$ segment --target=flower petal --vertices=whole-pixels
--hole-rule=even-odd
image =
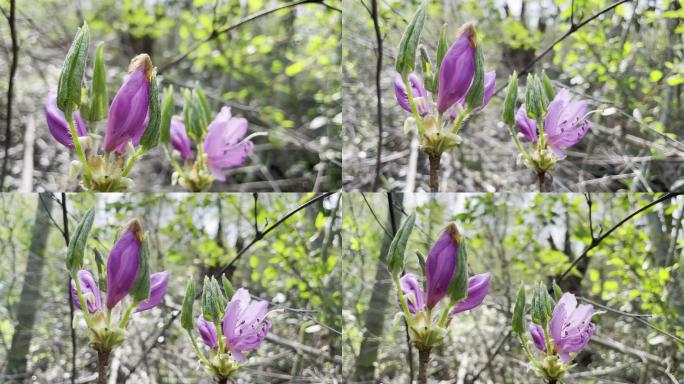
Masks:
[[[156,306],[160,303],[163,298],[165,294],[167,289],[168,283],[169,272],[160,272],[150,275],[150,298],[142,303],[136,308],[135,312],[139,312],[147,310],[152,308]]]

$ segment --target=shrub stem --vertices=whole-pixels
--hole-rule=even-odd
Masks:
[[[429,158],[430,174],[429,185],[431,192],[439,192],[439,177],[440,167],[441,155],[430,153]]]
[[[430,358],[430,348],[419,348],[419,370],[417,380],[418,384],[427,384],[427,369]]]

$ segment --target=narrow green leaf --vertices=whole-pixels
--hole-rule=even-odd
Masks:
[[[212,115],[210,106],[205,94],[202,88],[199,85],[195,90],[196,95],[198,102],[199,100],[199,105],[204,116],[204,120],[208,122],[212,121]]]
[[[527,115],[531,119],[535,120],[539,117],[543,117],[541,105],[542,103],[540,99],[541,95],[539,94],[534,75],[528,74],[527,78],[525,104]]]
[[[555,96],[555,90],[552,83],[550,79],[546,74],[544,70],[542,70],[541,80],[546,98],[549,102],[553,100]]]
[[[103,58],[104,44],[100,43],[97,48],[93,70],[92,81],[88,106],[88,120],[93,122],[103,120],[107,118],[109,104],[107,91],[105,66]]]
[[[82,26],[78,31],[67,53],[59,79],[58,86],[57,106],[68,116],[81,105],[81,90],[88,54],[90,37],[88,25],[85,21]]]
[[[85,248],[88,236],[94,220],[94,208],[90,208],[86,213],[79,224],[76,228],[69,242],[67,253],[67,267],[72,275],[75,277],[78,270],[82,269]]]
[[[231,283],[226,277],[225,275],[222,275],[222,282],[227,299],[229,300],[233,297],[234,293],[234,291],[233,287]]]
[[[525,290],[522,281],[518,290],[512,318],[512,328],[515,333],[521,335],[525,332],[524,317],[524,312],[526,304]]]
[[[420,251],[416,251],[416,255],[418,259],[419,264],[423,277],[425,274],[425,267],[426,261],[425,257]]]
[[[186,288],[185,296],[183,301],[181,313],[181,326],[188,331],[191,331],[193,328],[193,306],[195,299],[195,282],[193,278],[190,278]]]
[[[483,104],[484,98],[484,60],[482,50],[478,43],[475,48],[475,70],[473,80],[466,96],[466,103],[469,109],[473,110]]]
[[[414,226],[415,220],[415,212],[412,212],[402,224],[391,243],[388,251],[387,262],[388,268],[392,276],[397,277],[400,275],[404,268],[405,262],[405,251],[407,243]]]
[[[507,92],[504,103],[503,119],[506,124],[510,126],[515,126],[515,113],[517,98],[518,89],[517,82],[517,72],[514,71],[511,75],[509,81]]]
[[[554,279],[553,284],[554,296],[556,301],[560,301],[561,298],[563,294],[562,290],[558,285]]]
[[[211,281],[208,276],[205,276],[203,281],[202,302],[202,314],[205,320],[210,322],[214,322],[215,318],[214,316],[215,314],[213,301],[212,296],[213,293]]]
[[[160,139],[163,144],[168,145],[170,142],[170,126],[172,117],[175,111],[174,99],[173,94],[174,90],[172,85],[169,85],[165,93],[164,102],[163,100],[160,127]]]
[[[98,273],[98,286],[101,291],[106,292],[107,290],[107,284],[105,272],[106,271],[106,267],[102,253],[95,247],[93,250],[97,269]]]
[[[404,77],[414,70],[415,66],[416,51],[418,46],[425,21],[427,12],[427,7],[426,2],[423,2],[413,16],[404,32],[399,45],[396,63],[396,70]]]
[[[134,301],[139,302],[146,300],[150,297],[150,282],[149,259],[149,249],[147,236],[145,236],[142,242],[140,252],[140,264],[139,271],[130,294]]]
[[[468,281],[469,277],[468,266],[468,256],[467,241],[462,236],[458,244],[457,259],[457,264],[456,262],[457,269],[453,278],[448,288],[447,293],[449,295],[451,304],[455,304],[463,300],[467,297],[468,289]]]
[[[534,323],[545,327],[548,321],[547,312],[546,296],[548,295],[546,291],[544,284],[540,282],[535,288],[532,300],[532,307],[531,311],[532,319]]]
[[[159,98],[156,71],[153,71],[150,81],[150,90],[149,95],[150,99],[148,117],[148,124],[140,140],[140,144],[144,150],[150,150],[158,145],[160,138],[161,110]]]

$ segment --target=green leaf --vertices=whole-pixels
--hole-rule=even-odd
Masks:
[[[560,301],[560,300],[563,295],[563,293],[561,289],[558,285],[554,279],[553,284],[553,288],[554,294],[556,301]]]
[[[67,267],[72,275],[72,276],[76,276],[77,272],[82,268],[85,248],[88,236],[94,220],[94,208],[90,208],[85,215],[75,230],[69,242],[67,253]]]
[[[172,85],[169,85],[165,93],[164,102],[163,100],[162,108],[160,124],[160,139],[163,144],[168,145],[170,142],[170,126],[173,115],[175,111],[174,99],[173,94],[174,90]]]
[[[87,119],[93,122],[103,120],[107,118],[109,103],[106,82],[106,72],[103,58],[104,44],[100,43],[97,48],[94,64],[92,79],[92,83],[90,91]]]
[[[545,327],[547,323],[546,300],[545,296],[546,292],[545,286],[540,282],[535,288],[533,293],[531,313],[532,319],[534,323]]]
[[[538,118],[543,117],[544,112],[541,90],[539,86],[535,76],[528,74],[527,78],[526,91],[525,105],[527,114],[529,118],[536,120]]]
[[[135,302],[142,302],[150,298],[150,282],[149,259],[149,249],[147,236],[145,236],[141,244],[140,255],[140,265],[137,277],[130,294]]]
[[[233,297],[234,293],[234,291],[233,287],[231,283],[226,277],[225,275],[222,275],[222,282],[227,299],[229,300]]]
[[[98,273],[98,283],[100,290],[106,292],[107,290],[107,284],[105,272],[106,272],[106,267],[102,253],[95,247],[93,250],[97,269]]]
[[[552,83],[550,79],[546,74],[544,70],[542,70],[541,80],[545,97],[548,102],[552,101],[554,99],[555,95],[555,90]]]
[[[474,76],[470,87],[466,96],[466,103],[469,109],[473,110],[483,104],[484,98],[484,60],[482,50],[479,43],[475,48],[475,59]]]
[[[515,113],[517,98],[518,89],[517,80],[517,73],[515,70],[511,75],[509,79],[509,83],[504,103],[503,119],[506,124],[510,126],[515,126]]]
[[[525,332],[524,317],[524,311],[526,304],[526,299],[524,286],[521,281],[517,294],[513,313],[512,322],[512,327],[513,331],[519,335],[521,335]]]
[[[391,275],[396,278],[400,275],[404,268],[405,262],[405,251],[407,243],[414,226],[415,220],[415,211],[402,223],[402,225],[395,235],[389,247],[387,259],[387,264]]]
[[[416,251],[416,255],[418,259],[419,265],[421,269],[422,275],[425,275],[425,263],[426,265],[425,257],[420,251]]]
[[[185,296],[183,301],[181,313],[181,326],[188,331],[191,331],[193,328],[193,306],[195,299],[195,282],[193,278],[190,278],[186,288]]]
[[[450,298],[450,304],[453,305],[465,299],[468,293],[468,281],[469,277],[468,268],[468,247],[465,239],[461,238],[458,245],[457,258],[457,264],[456,262],[457,269],[453,278],[448,288],[447,292]]]
[[[210,106],[205,94],[202,88],[199,86],[194,90],[198,102],[198,106],[199,106],[204,116],[204,120],[208,123],[212,120],[212,114]]]
[[[216,309],[216,302],[215,293],[211,281],[208,276],[205,275],[203,284],[202,301],[202,312],[204,319],[210,322],[218,321],[219,317],[217,316]]]
[[[82,26],[78,31],[66,56],[61,73],[59,78],[57,104],[59,108],[68,116],[76,109],[80,107],[83,77],[87,61],[90,37],[88,25],[85,21]]]
[[[146,151],[152,149],[158,145],[160,138],[161,112],[158,90],[156,71],[153,71],[150,83],[149,97],[150,97],[148,117],[148,124],[141,138],[140,143],[141,147]]]
[[[426,2],[423,2],[416,12],[407,26],[400,41],[396,63],[396,70],[404,77],[414,70],[415,66],[416,51],[420,40],[420,36],[425,22],[427,11],[427,6]]]

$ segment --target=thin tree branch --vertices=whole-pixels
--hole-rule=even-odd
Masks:
[[[383,138],[383,115],[382,100],[381,77],[383,61],[383,42],[379,22],[378,7],[377,0],[372,0],[372,8],[371,15],[373,22],[376,40],[376,52],[377,54],[375,80],[376,84],[377,118],[378,137],[376,154],[375,177],[372,186],[372,191],[376,190],[380,181],[381,174],[380,174],[382,162],[381,162]]]
[[[168,63],[160,67],[157,72],[160,74],[177,65],[185,59],[192,53],[197,50],[200,46],[217,38],[221,35],[236,29],[245,24],[284,9],[292,8],[304,4],[320,4],[331,10],[342,12],[339,9],[327,4],[322,0],[300,0],[284,4],[258,12],[248,16],[229,26],[221,29],[214,29],[210,35],[206,38],[197,42],[193,45],[184,53],[180,55]]]
[[[8,87],[7,92],[6,121],[4,143],[4,155],[2,165],[2,169],[0,177],[0,190],[4,189],[4,184],[7,172],[7,167],[9,158],[9,154],[11,139],[12,106],[13,102],[14,80],[18,64],[18,60],[19,48],[17,40],[16,21],[15,15],[16,7],[15,0],[10,0],[10,4],[9,15],[6,15],[10,30],[12,58],[10,66]]]
[[[570,27],[566,33],[562,35],[530,62],[520,71],[519,76],[521,76],[529,72],[536,63],[553,50],[553,48],[571,35],[592,21],[622,4],[627,2],[631,2],[633,0],[621,0],[616,2],[576,25],[573,20]],[[509,86],[505,84],[495,91],[494,95],[498,94]]]
[[[570,266],[558,277],[558,281],[562,281],[581,260],[588,256],[589,252],[596,247],[605,239],[608,237],[618,228],[634,217],[656,205],[682,194],[683,193],[669,193],[640,208],[628,215],[602,235],[592,240],[592,241],[584,250],[580,256],[576,258]]]
[[[67,276],[67,293],[69,302],[70,318],[70,333],[72,352],[71,383],[75,384],[77,376],[76,353],[77,355],[77,344],[75,328],[73,325],[74,313],[74,309],[73,298],[71,294],[71,280],[70,276]],[[68,221],[67,200],[66,195],[63,191],[61,194],[61,202],[63,225],[63,231],[62,231],[67,248],[68,248],[70,239],[69,232]]]

